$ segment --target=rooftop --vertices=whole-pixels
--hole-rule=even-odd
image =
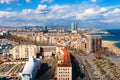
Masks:
[[[62,48],[62,50],[64,54],[64,58],[63,63],[59,64],[58,63],[58,67],[71,67],[72,66],[71,63],[70,55],[68,51],[64,48]]]

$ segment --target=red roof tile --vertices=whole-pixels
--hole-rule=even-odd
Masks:
[[[64,48],[62,48],[62,50],[64,54],[64,59],[63,63],[57,65],[60,67],[71,67],[71,61],[69,52]]]

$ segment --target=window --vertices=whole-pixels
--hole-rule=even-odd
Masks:
[[[25,48],[25,53],[26,51],[25,57],[28,58],[29,57],[28,48]]]
[[[28,77],[26,76],[30,77],[30,74],[24,74],[21,76],[26,77]]]
[[[17,47],[16,49],[16,53],[19,53],[19,49]]]
[[[25,48],[25,52],[29,53],[28,52],[28,48]]]

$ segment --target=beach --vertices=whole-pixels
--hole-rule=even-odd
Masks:
[[[102,40],[102,47],[107,47],[108,48],[110,52],[117,54],[120,54],[120,49],[115,46],[116,45],[114,44],[118,42],[116,41],[117,42],[113,41]]]

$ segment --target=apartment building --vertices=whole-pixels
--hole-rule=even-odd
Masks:
[[[71,62],[70,55],[66,49],[62,47],[60,47],[59,50],[59,52],[56,52],[59,54],[58,59],[57,72],[57,80],[72,80],[72,67]],[[61,56],[60,57],[60,55],[61,55]]]
[[[39,51],[38,46],[34,45],[27,45],[29,44],[25,45],[24,44],[22,45],[18,45],[14,47],[10,50],[10,54],[12,54],[14,60],[15,59],[20,59],[29,58],[29,56],[35,56],[36,58],[36,53],[40,52]]]
[[[102,45],[102,40],[101,36],[95,35],[89,35],[85,36],[87,37],[86,50],[89,52],[95,52],[100,50]]]

